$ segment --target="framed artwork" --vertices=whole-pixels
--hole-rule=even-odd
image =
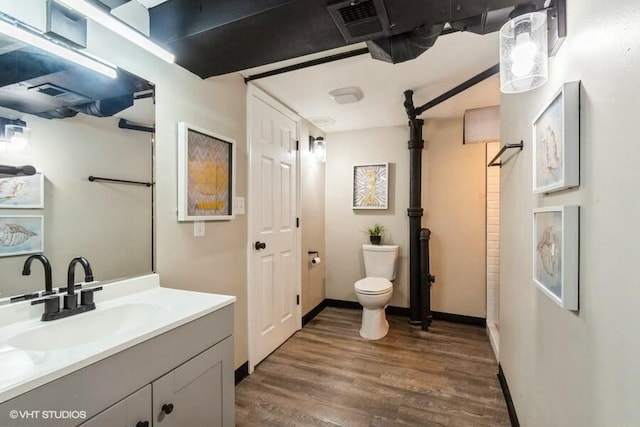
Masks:
[[[534,209],[533,218],[533,279],[538,288],[546,295],[563,308],[569,310],[578,310],[578,302],[579,244],[579,206],[560,206]]]
[[[579,186],[579,99],[580,81],[565,83],[533,122],[533,139],[534,143],[533,156],[533,193],[548,193]]]
[[[41,172],[30,176],[20,176],[0,178],[0,209],[40,209],[44,208],[44,176]]]
[[[380,164],[358,165],[354,166],[353,171],[353,182],[352,209],[388,209],[388,163],[378,163]]]
[[[44,216],[0,216],[0,257],[21,255],[26,254],[40,253],[44,251]]]
[[[178,125],[178,221],[228,220],[234,218],[233,205],[235,193],[235,169],[236,149],[234,140],[194,126],[181,121]]]

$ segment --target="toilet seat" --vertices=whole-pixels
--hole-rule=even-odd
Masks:
[[[368,277],[362,279],[355,282],[354,287],[356,292],[367,295],[379,295],[387,293],[391,291],[393,287],[392,283],[388,280],[384,278],[372,277]]]

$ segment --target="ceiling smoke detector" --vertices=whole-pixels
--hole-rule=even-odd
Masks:
[[[357,87],[349,87],[345,88],[342,88],[331,91],[329,94],[334,100],[337,104],[347,104],[356,103],[363,99],[364,95],[361,89]]]

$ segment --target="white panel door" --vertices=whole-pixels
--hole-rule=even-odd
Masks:
[[[265,96],[250,89],[249,97],[250,167],[250,209],[249,213],[251,245],[249,259],[250,271],[249,290],[249,360],[250,370],[290,337],[300,326],[301,320],[297,298],[299,286],[298,255],[298,236],[296,220],[297,204],[297,121],[280,110],[279,105]]]

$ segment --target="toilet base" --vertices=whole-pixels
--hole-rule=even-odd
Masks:
[[[386,319],[384,308],[374,309],[363,308],[361,328],[359,332],[361,337],[368,340],[377,340],[386,336],[389,329],[389,325]]]

